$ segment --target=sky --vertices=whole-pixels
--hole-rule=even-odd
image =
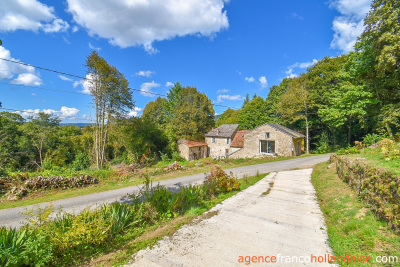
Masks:
[[[353,50],[356,39],[363,31],[363,20],[370,8],[370,0],[131,0],[66,0],[62,1],[42,0],[2,0],[0,15],[0,99],[4,111],[15,111],[27,118],[41,111],[58,116],[66,123],[91,122],[94,115],[91,95],[83,77],[87,77],[85,62],[88,55],[95,49],[99,55],[125,75],[133,92],[136,107],[129,112],[128,116],[139,116],[148,102],[155,100],[158,94],[165,95],[176,81],[185,86],[194,86],[213,101],[216,114],[222,114],[227,107],[240,108],[246,94],[267,97],[270,87],[279,84],[285,77],[295,77],[326,56],[337,56]],[[5,59],[32,65],[28,66],[3,60]]]

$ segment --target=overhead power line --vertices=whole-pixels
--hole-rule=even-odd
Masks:
[[[28,66],[47,71],[64,75],[72,77],[79,78],[85,80],[91,80],[88,78],[77,75],[72,74],[51,69],[42,67],[13,60],[2,58],[0,58],[0,60],[2,60],[13,63],[23,65]],[[129,89],[134,91],[143,92],[148,94],[159,95],[157,96],[167,97],[167,95],[157,93],[153,92],[144,91],[140,89],[128,88]],[[237,110],[238,108],[231,107],[223,105],[215,104],[213,103],[214,106],[224,107],[225,108],[229,108]],[[55,89],[51,90],[54,91],[58,91]],[[69,91],[64,91],[67,92]]]

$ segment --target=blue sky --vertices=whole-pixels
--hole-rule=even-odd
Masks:
[[[364,18],[369,9],[371,0],[284,0],[280,1],[260,0],[69,0],[62,1],[25,0],[3,0],[0,12],[0,38],[3,43],[0,47],[0,58],[9,59],[82,77],[86,77],[85,61],[90,52],[94,49],[111,64],[117,67],[129,80],[131,88],[142,90],[133,92],[136,107],[129,115],[140,115],[146,104],[157,97],[149,92],[165,94],[173,83],[179,82],[185,86],[193,86],[208,96],[215,104],[239,108],[247,93],[266,97],[271,86],[279,83],[284,77],[294,77],[325,56],[334,56],[351,51],[356,39],[362,32]],[[64,122],[89,122],[94,114],[90,96],[82,79],[0,60],[0,98],[3,108],[18,110],[24,117],[42,111],[60,116]],[[227,108],[215,105],[216,114],[220,114]]]

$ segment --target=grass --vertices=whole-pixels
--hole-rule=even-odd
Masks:
[[[98,171],[90,170],[87,174],[92,175],[99,179],[99,184],[95,186],[91,186],[83,188],[77,188],[62,190],[48,190],[29,193],[28,196],[16,201],[8,201],[4,198],[0,198],[0,209],[4,209],[32,205],[44,202],[49,202],[74,197],[107,191],[142,184],[144,175],[149,175],[152,181],[155,182],[190,175],[210,172],[213,167],[217,165],[224,169],[260,164],[298,158],[298,157],[266,157],[262,158],[257,158],[239,159],[233,160],[229,159],[225,160],[215,160],[208,158],[200,160],[203,166],[199,167],[195,166],[196,161],[182,163],[183,169],[181,170],[165,172],[164,169],[170,162],[160,162],[153,166],[140,170],[139,174],[134,174],[128,177],[117,177],[114,170],[102,170]],[[47,175],[55,175],[47,172],[40,174]],[[84,175],[84,171],[80,171],[78,175]],[[304,155],[301,157],[314,156],[316,155]],[[57,173],[57,175],[62,175],[62,173]],[[32,172],[30,175],[33,176]]]
[[[312,182],[316,190],[319,203],[322,211],[324,215],[328,230],[329,242],[336,256],[345,256],[349,255],[370,256],[373,262],[377,256],[395,256],[399,258],[399,263],[374,263],[370,264],[364,263],[343,263],[342,266],[352,265],[357,266],[400,266],[400,237],[387,227],[386,222],[379,220],[352,191],[347,183],[344,182],[337,176],[334,164],[324,163],[320,163],[315,166],[312,176]]]
[[[375,148],[367,148],[360,150],[360,154],[352,154],[347,156],[352,157],[356,157],[361,159],[367,163],[373,166],[385,168],[399,175],[400,175],[400,158],[396,159],[388,160],[382,155],[381,149],[382,148],[379,147]]]
[[[232,191],[234,192],[224,193],[219,195],[215,198],[208,201],[201,206],[191,209],[183,215],[168,221],[160,223],[152,227],[145,230],[140,235],[128,234],[113,244],[111,249],[106,250],[86,262],[85,265],[90,266],[119,266],[127,263],[137,251],[154,245],[165,236],[171,236],[179,229],[183,226],[188,224],[201,222],[200,221],[211,217],[217,214],[216,212],[203,213],[205,212],[223,201],[239,192],[240,191]],[[266,176],[266,174],[259,175],[250,177],[246,177],[241,180],[240,189],[243,190],[253,185]]]

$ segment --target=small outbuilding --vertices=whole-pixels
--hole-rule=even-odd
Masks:
[[[182,157],[188,161],[195,160],[208,157],[208,150],[207,143],[203,142],[186,140],[187,139],[180,139],[178,142],[178,150],[181,156]]]

